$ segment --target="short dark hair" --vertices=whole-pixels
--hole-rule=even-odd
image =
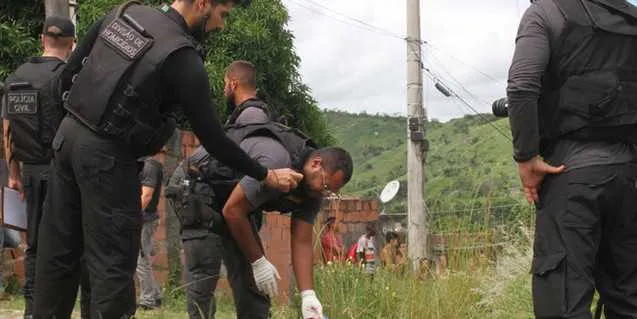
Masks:
[[[391,242],[391,240],[395,239],[399,239],[399,237],[396,232],[390,231],[386,233],[386,242]]]
[[[367,233],[376,232],[377,230],[376,222],[371,221],[373,222],[368,222],[366,225],[366,231]]]
[[[225,73],[226,76],[232,77],[240,82],[241,84],[250,88],[256,88],[257,85],[256,80],[256,67],[251,62],[243,60],[238,60],[233,62],[226,68]]]
[[[333,174],[339,171],[342,171],[344,176],[344,185],[351,179],[353,172],[353,161],[351,155],[347,151],[342,148],[338,147],[326,147],[313,151],[309,158],[318,157],[322,158],[323,166],[329,173]]]

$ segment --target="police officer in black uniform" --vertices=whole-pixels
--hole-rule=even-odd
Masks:
[[[176,107],[181,107],[202,144],[211,155],[239,170],[271,186],[286,191],[296,186],[302,175],[289,170],[271,171],[255,162],[224,134],[211,103],[208,76],[197,43],[206,32],[222,28],[230,11],[239,0],[177,0],[170,6],[166,5],[161,10],[141,5],[133,1],[122,4],[93,25],[73,55],[61,76],[63,89],[71,88],[65,94],[65,107],[69,114],[64,118],[52,143],[54,158],[51,168],[51,187],[47,197],[39,237],[40,254],[37,259],[34,315],[38,318],[68,318],[73,308],[73,292],[76,288],[79,257],[84,252],[92,284],[91,315],[97,318],[128,318],[135,313],[135,294],[133,281],[140,244],[141,217],[137,158],[157,153],[174,132],[176,122],[171,116]]]
[[[184,233],[192,228],[202,232],[202,227],[218,234],[222,240],[223,259],[228,271],[228,278],[232,288],[238,318],[269,318],[270,298],[277,294],[278,271],[266,258],[258,236],[261,210],[291,213],[292,262],[298,287],[301,292],[303,318],[322,318],[322,307],[312,288],[312,244],[313,222],[321,206],[322,198],[336,192],[350,180],[353,168],[350,154],[339,148],[325,148],[316,150],[311,140],[301,133],[275,122],[253,124],[237,124],[227,127],[228,135],[253,157],[269,167],[291,167],[305,175],[301,186],[292,192],[284,193],[265,188],[253,179],[235,172],[215,159],[208,158],[203,151],[197,152],[184,164],[188,171],[180,186],[174,179],[167,189],[167,197],[172,197],[178,207],[177,211]]]
[[[217,283],[222,261],[222,254],[221,237],[209,230],[205,224],[201,223],[180,228],[185,257],[185,266],[187,278],[187,310],[191,319],[213,317],[216,310],[213,293]],[[257,98],[256,69],[254,65],[248,61],[240,60],[231,63],[226,69],[224,79],[224,94],[231,114],[226,122],[227,126],[237,124],[266,123],[270,120],[270,107],[264,102]],[[185,167],[201,167],[203,163],[209,160],[209,156],[203,147],[198,147],[188,159],[182,161],[171,177],[169,185],[175,188],[182,184],[186,175]]]
[[[607,318],[637,318],[637,146],[637,7],[624,0],[535,0],[522,19],[517,36],[515,53],[509,75],[508,95],[510,123],[514,139],[514,155],[527,199],[537,207],[533,263],[532,267],[534,311],[537,318],[591,318],[590,308],[595,290],[599,292]]]
[[[49,178],[49,164],[52,158],[51,143],[65,112],[62,106],[62,98],[59,92],[59,75],[72,51],[75,37],[75,27],[69,19],[58,17],[50,17],[45,20],[41,37],[43,52],[42,56],[32,58],[13,72],[6,80],[7,91],[3,102],[4,140],[6,160],[10,170],[8,186],[22,193],[27,203],[27,247],[25,261],[25,281],[23,290],[25,298],[25,318],[31,318],[33,310],[33,295],[36,261],[38,250],[37,240],[43,205]],[[82,307],[84,317],[88,317],[88,294],[83,292]],[[88,284],[84,284],[82,288],[88,288]]]
[[[230,113],[225,125],[239,124],[260,123],[269,121],[270,119],[275,120],[272,110],[266,103],[257,97],[256,68],[251,62],[243,60],[238,60],[231,63],[226,69],[224,77],[224,94]]]

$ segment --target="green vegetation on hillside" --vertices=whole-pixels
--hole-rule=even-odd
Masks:
[[[434,120],[427,124],[427,138],[430,144],[425,171],[427,182],[425,192],[426,202],[436,228],[457,229],[458,224],[465,224],[469,221],[474,225],[501,224],[518,220],[519,213],[526,214],[528,210],[521,197],[515,164],[511,155],[511,143],[509,139],[501,135],[492,125],[509,135],[508,119],[498,119],[490,115],[469,115],[443,123]],[[400,117],[347,113],[335,111],[326,111],[325,115],[331,133],[340,145],[352,152],[355,165],[355,175],[343,192],[367,198],[376,198],[386,183],[394,179],[401,181],[401,192],[386,208],[386,213],[406,213],[406,118]],[[483,213],[489,209],[488,217]],[[439,215],[447,218],[434,218]]]

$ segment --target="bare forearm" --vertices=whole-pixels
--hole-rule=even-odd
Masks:
[[[313,250],[311,240],[309,243],[292,241],[291,247],[293,267],[299,291],[313,289]]]
[[[16,161],[14,160],[9,163],[9,178],[14,179],[21,179],[21,171],[19,163]]]
[[[143,212],[148,206],[152,198],[152,196],[147,196],[143,195],[141,199],[141,208]]]
[[[3,148],[4,153],[4,157],[8,165],[11,157],[11,151],[9,135],[10,130],[9,125],[10,127],[10,123],[7,119],[3,119],[3,142],[4,150]]]
[[[249,220],[246,216],[236,217],[232,217],[224,216],[230,232],[241,250],[246,257],[251,263],[264,256],[264,252],[262,251],[258,241],[253,231]]]

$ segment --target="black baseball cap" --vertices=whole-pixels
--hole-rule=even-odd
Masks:
[[[45,19],[42,33],[46,35],[60,37],[75,37],[75,27],[73,23],[67,18],[60,17],[56,16],[51,16]],[[53,28],[51,27],[56,27],[57,29]]]

